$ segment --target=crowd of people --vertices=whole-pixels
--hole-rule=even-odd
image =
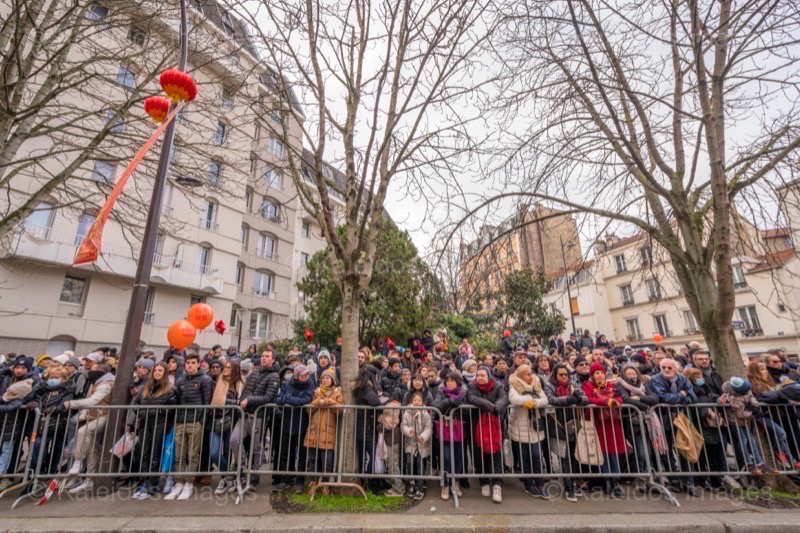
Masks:
[[[679,348],[618,346],[601,334],[533,339],[503,331],[496,350],[477,354],[466,338],[452,344],[444,328],[408,339],[404,346],[389,338],[377,337],[358,351],[358,376],[354,382],[341,384],[342,339],[330,351],[312,343],[280,354],[271,343],[259,351],[254,344],[244,351],[216,346],[204,355],[169,349],[161,358],[151,351],[140,354],[130,384],[131,407],[125,420],[125,433],[138,436],[123,461],[130,473],[165,473],[130,477],[136,485],[133,499],[144,500],[161,493],[166,501],[190,499],[198,483],[210,484],[210,477],[195,473],[217,471],[216,495],[259,486],[257,473],[236,480],[234,465],[246,463],[247,471],[256,473],[264,462],[272,464],[272,490],[302,492],[322,482],[334,471],[346,391],[353,399],[357,468],[369,490],[421,499],[426,489],[425,473],[440,472],[447,477],[440,498],[460,497],[474,472],[482,495],[500,504],[504,479],[511,473],[520,478],[527,495],[548,500],[547,475],[586,472],[586,476],[561,476],[566,500],[577,502],[585,490],[597,488],[612,497],[626,497],[619,484],[626,475],[642,484],[657,463],[669,473],[670,488],[696,497],[706,490],[730,490],[740,487],[727,462],[730,449],[738,471],[754,476],[800,469],[799,367],[778,349],[749,361],[746,375],[724,380],[715,369],[711,355],[696,342]],[[103,346],[81,358],[70,352],[53,357],[7,354],[0,371],[0,492],[8,488],[24,454],[47,474],[58,474],[74,479],[70,494],[93,490],[107,424],[117,361],[115,350]],[[592,431],[603,457],[581,464],[580,427]],[[693,429],[702,436],[694,452],[677,452]],[[770,450],[763,450],[758,434],[766,435]],[[42,412],[37,428],[31,413]],[[21,444],[34,436],[29,448]]]

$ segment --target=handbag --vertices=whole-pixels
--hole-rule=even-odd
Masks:
[[[448,419],[434,421],[436,428],[437,434],[442,442],[462,442],[464,437],[463,421],[458,418],[451,418],[448,423]]]
[[[134,432],[126,432],[114,445],[112,448],[111,453],[120,459],[131,452],[137,443],[138,442],[138,438]]]
[[[485,412],[480,415],[475,431],[475,436],[474,441],[477,447],[485,454],[493,454],[501,451],[503,446],[503,439],[500,419],[495,415]]]
[[[214,418],[212,426],[212,430],[214,433],[221,434],[231,431],[233,424],[233,417],[231,412],[225,412],[222,416],[218,416]]]
[[[583,420],[576,434],[575,458],[579,463],[594,466],[602,466],[604,463],[604,457],[595,425],[594,426],[593,414],[590,414],[590,421]]]

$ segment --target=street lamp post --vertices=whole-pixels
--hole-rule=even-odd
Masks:
[[[570,283],[565,256],[563,239],[560,235],[561,252],[564,271],[565,278],[567,287],[568,303],[570,314],[572,329],[572,333],[577,334],[575,323],[573,308],[572,308]],[[574,245],[571,243],[567,246],[571,247]]]
[[[164,192],[169,164],[169,158],[175,135],[175,119],[166,128],[158,164],[157,172],[143,236],[143,240],[132,289],[129,311],[123,335],[115,383],[112,393],[112,405],[123,405],[129,402],[129,384],[135,368],[135,355],[138,351],[142,328],[160,220]],[[187,9],[185,0],[179,0],[180,10],[180,52],[178,69],[185,72],[188,50],[188,34]]]

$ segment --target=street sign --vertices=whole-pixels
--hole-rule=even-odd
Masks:
[[[735,330],[744,330],[746,329],[746,325],[744,321],[732,321],[732,328]]]

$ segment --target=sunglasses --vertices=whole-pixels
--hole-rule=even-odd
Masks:
[[[589,366],[589,364],[585,362],[581,362],[583,363],[580,363],[576,366]]]

